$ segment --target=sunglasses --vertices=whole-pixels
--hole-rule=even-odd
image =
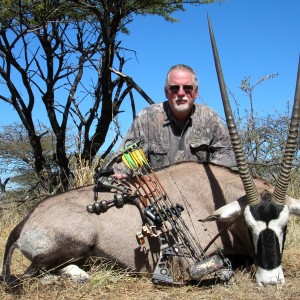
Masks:
[[[194,88],[193,85],[171,85],[169,87],[170,92],[173,93],[178,93],[180,89],[181,86],[182,86],[183,89],[185,93],[189,93],[193,91]]]

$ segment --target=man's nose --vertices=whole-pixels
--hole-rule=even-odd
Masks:
[[[185,93],[184,89],[182,85],[180,85],[179,88],[178,95],[185,95]]]

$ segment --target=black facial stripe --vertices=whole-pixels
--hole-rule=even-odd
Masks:
[[[266,222],[267,225],[272,220],[278,219],[279,215],[283,209],[285,207],[273,204],[268,198],[268,200],[264,200],[262,201],[258,204],[250,207],[250,211],[253,217],[256,221],[261,221]]]
[[[265,270],[272,270],[280,266],[281,262],[282,254],[280,251],[280,247],[277,235],[274,231],[268,228],[266,228],[260,233],[257,245],[257,265]],[[284,237],[285,239],[286,230],[286,226],[284,229],[283,227],[284,233]]]

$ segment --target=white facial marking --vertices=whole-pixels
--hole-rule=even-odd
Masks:
[[[267,228],[266,223],[262,221],[256,221],[252,215],[250,211],[250,207],[251,206],[247,205],[244,212],[245,221],[251,231],[254,245],[255,251],[256,254],[257,252],[257,244],[260,232],[265,229]]]
[[[283,284],[285,283],[285,279],[283,273],[282,267],[280,266],[275,269],[271,270],[265,270],[259,267],[257,267],[256,273],[255,275],[257,284],[260,286],[263,286],[269,284]]]
[[[278,219],[270,221],[269,225],[268,227],[273,230],[276,234],[277,238],[278,237],[280,248],[281,254],[283,250],[283,242],[284,232],[283,230],[287,225],[289,217],[289,209],[287,205],[285,205],[278,218]]]
[[[283,248],[284,228],[287,225],[289,217],[289,209],[287,205],[284,206],[277,219],[271,220],[268,225],[265,221],[256,221],[251,213],[249,205],[247,205],[245,209],[244,214],[245,220],[247,224],[251,231],[255,250],[256,255],[257,253],[257,245],[260,233],[265,229],[268,228],[274,231],[278,239],[280,247],[280,251],[282,254]],[[258,266],[256,273],[256,281],[259,286],[262,286],[268,284],[284,284],[285,282],[283,271],[281,265],[272,270],[266,270]]]

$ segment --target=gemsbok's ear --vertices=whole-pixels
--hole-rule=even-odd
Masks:
[[[289,208],[289,209],[290,214],[297,215],[295,216],[300,216],[300,200],[292,198],[288,196],[286,196],[286,202]]]
[[[234,221],[243,214],[246,205],[246,201],[244,197],[241,199],[237,200],[225,205],[218,209],[212,214],[206,218],[204,219],[199,219],[198,221],[202,222],[217,221],[226,221],[224,222],[230,221]]]

